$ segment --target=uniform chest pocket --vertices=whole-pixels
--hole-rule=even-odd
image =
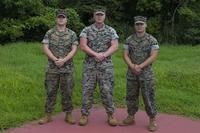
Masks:
[[[129,45],[129,50],[132,52],[142,51],[140,50],[142,49],[134,45]]]
[[[56,46],[60,44],[58,42],[60,41],[53,39],[52,38],[49,42],[50,47],[51,46]]]
[[[109,42],[110,42],[112,38],[111,39],[111,34],[109,33],[104,33],[100,36],[102,37],[102,41]]]
[[[70,46],[72,42],[71,37],[69,36],[65,36],[59,40],[62,41],[64,46]]]
[[[92,33],[88,34],[87,38],[89,42],[93,41],[97,38],[97,34],[95,33]]]
[[[151,50],[151,46],[150,45],[146,45],[144,46],[140,49],[144,52],[148,52],[148,54]]]
[[[72,43],[70,41],[68,42],[63,43],[62,48],[67,49],[71,49],[72,45]]]

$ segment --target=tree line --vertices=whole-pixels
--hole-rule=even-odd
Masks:
[[[129,35],[133,32],[133,19],[135,15],[142,15],[148,17],[148,32],[156,36],[161,43],[189,44],[194,44],[192,45],[200,44],[200,0],[33,0],[35,1],[29,0],[0,0],[0,44],[5,44],[12,41],[41,41],[46,31],[50,28],[55,25],[55,13],[56,9],[61,8],[67,9],[69,16],[68,27],[76,31],[78,35],[84,26],[90,25],[93,21],[92,17],[92,13],[94,8],[105,8],[107,12],[107,16],[106,23],[110,25],[115,28],[120,36],[120,40],[122,41]]]

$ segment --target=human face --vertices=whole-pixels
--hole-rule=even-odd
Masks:
[[[58,26],[65,26],[67,22],[67,18],[65,16],[61,15],[59,15],[58,17],[57,15],[56,22]]]
[[[105,13],[94,13],[95,24],[96,23],[100,24],[104,23],[105,19]]]
[[[144,33],[146,31],[146,27],[147,27],[146,23],[145,23],[139,22],[141,23],[135,23],[134,25],[136,33]]]

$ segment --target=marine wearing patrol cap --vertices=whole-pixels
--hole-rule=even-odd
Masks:
[[[98,8],[100,9],[95,9],[94,12],[95,16],[97,14],[105,14],[106,12],[106,10],[104,9]]]
[[[134,23],[146,23],[147,19],[146,17],[142,16],[135,16],[134,19]]]
[[[56,17],[61,16],[67,17],[67,13],[66,10],[62,9],[58,9],[56,13]]]

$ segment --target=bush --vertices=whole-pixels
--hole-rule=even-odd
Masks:
[[[147,26],[147,32],[148,32],[153,35],[153,36],[158,37],[158,36],[160,32],[160,21],[159,17],[152,17],[148,19]]]
[[[0,42],[4,42],[21,40],[21,39],[25,41],[41,41],[46,31],[54,26],[55,26],[55,15],[56,9],[52,8],[45,8],[41,11],[40,15],[33,17],[31,17],[25,20],[9,19],[5,19],[2,21],[0,21]],[[84,26],[80,21],[79,16],[75,10],[70,8],[71,9],[67,9],[69,21],[68,19],[68,27],[73,30],[74,30],[78,35],[80,31]]]
[[[4,18],[9,18],[22,19],[20,20],[30,17],[39,15],[40,11],[45,7],[42,4],[41,0],[34,0],[34,2],[31,0],[14,0],[16,1],[8,0],[1,0],[0,3],[1,10],[0,8],[1,13],[0,16]]]
[[[200,31],[198,27],[200,26],[194,26],[194,27],[187,29],[184,35],[185,39],[186,40],[182,40],[186,43],[189,43],[195,45],[199,44],[200,40]]]
[[[84,24],[80,22],[80,18],[76,11],[74,9],[70,8],[68,10],[67,8],[68,16],[68,24],[67,24],[69,28],[76,32],[78,34],[79,34],[85,25]]]
[[[25,28],[24,31],[25,35],[24,39],[27,41],[41,41],[46,31],[51,28],[55,26],[55,15],[56,9],[50,8],[46,8],[42,13],[40,16],[34,17],[27,20],[25,24]],[[84,26],[80,21],[79,16],[74,9],[67,9],[68,15],[68,20],[67,27],[71,29],[77,33],[78,34],[83,27]]]
[[[107,24],[115,29],[117,33],[119,36],[119,40],[120,42],[124,42],[126,38],[132,34],[134,30],[133,26],[131,26],[131,25],[127,23],[117,22],[110,19],[108,19],[106,20],[106,24]]]
[[[199,14],[196,14],[198,13],[193,10],[195,9],[191,9],[187,7],[183,7],[178,10],[178,11],[180,15],[179,20],[180,18],[180,22],[185,22],[180,25],[176,27],[178,27],[176,32],[180,34],[177,34],[178,39],[178,43],[191,44],[195,45],[200,43],[200,32],[199,28],[200,24],[200,18]]]
[[[23,37],[24,34],[22,28],[23,30],[24,24],[21,23],[21,21],[14,19],[2,19],[4,20],[0,21],[0,41],[1,43],[11,41],[15,41],[20,38]]]
[[[24,40],[27,41],[41,41],[46,31],[55,25],[55,9],[51,8],[45,8],[41,13],[41,15],[40,16],[32,17],[28,19],[25,22],[24,20],[25,25],[24,30],[23,28],[24,36]]]

